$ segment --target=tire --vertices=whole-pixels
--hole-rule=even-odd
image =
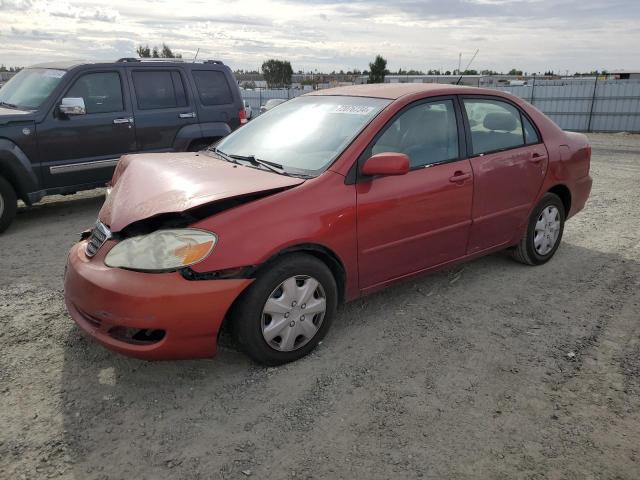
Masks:
[[[17,208],[17,199],[15,191],[11,184],[7,180],[0,176],[0,233],[4,232],[12,222],[16,214]]]
[[[315,257],[304,253],[295,253],[283,257],[267,267],[237,301],[231,313],[231,325],[235,339],[242,350],[256,362],[270,366],[279,365],[300,359],[312,351],[326,334],[335,315],[338,296],[336,282],[328,266]],[[313,308],[312,314],[307,313]],[[306,305],[313,303],[312,307]]]
[[[541,265],[549,261],[558,249],[562,239],[566,213],[561,199],[553,193],[546,193],[533,210],[528,222],[526,231],[520,241],[510,252],[513,258],[519,262],[528,265]]]
[[[189,146],[188,151],[191,152],[198,152],[205,149],[206,148],[214,142],[209,140],[203,139],[200,140],[196,140],[192,142]]]

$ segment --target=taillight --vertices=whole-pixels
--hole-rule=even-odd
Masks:
[[[243,107],[239,112],[239,120],[241,125],[244,124],[246,124],[248,122],[247,118],[246,111]]]

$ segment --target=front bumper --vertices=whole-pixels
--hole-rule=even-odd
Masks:
[[[217,334],[227,311],[238,296],[253,280],[245,279],[190,281],[183,278],[178,272],[152,274],[107,267],[104,263],[104,257],[115,242],[110,241],[102,247],[96,256],[90,259],[84,254],[86,240],[74,245],[69,255],[65,275],[65,302],[70,315],[82,330],[106,347],[129,356],[151,360],[213,357],[216,352]],[[163,333],[151,335],[149,340],[132,339],[122,333],[137,331]]]

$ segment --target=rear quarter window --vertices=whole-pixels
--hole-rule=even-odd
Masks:
[[[232,93],[224,73],[219,71],[194,70],[192,73],[195,82],[199,97],[203,105],[209,106],[229,104],[233,103]]]

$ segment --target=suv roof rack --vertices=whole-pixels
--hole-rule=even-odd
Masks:
[[[223,61],[217,60],[205,60],[189,62],[183,58],[142,58],[128,57],[124,57],[117,60],[116,63],[124,63],[159,62],[167,62],[190,63],[215,64],[224,65]]]

